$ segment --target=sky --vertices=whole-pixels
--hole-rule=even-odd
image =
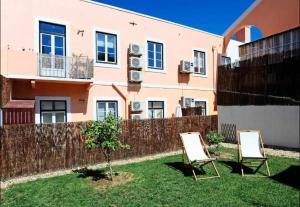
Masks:
[[[222,35],[229,26],[256,0],[93,0],[103,3],[119,7],[141,13],[149,15],[171,21],[216,34]],[[253,40],[260,38],[261,34],[258,30],[254,30],[251,35]]]

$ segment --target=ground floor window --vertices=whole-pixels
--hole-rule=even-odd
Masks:
[[[163,118],[164,118],[164,101],[148,101],[148,118],[152,119]]]
[[[60,123],[65,122],[67,121],[66,114],[66,101],[58,100],[41,100],[40,103],[40,113],[41,123]]]
[[[195,101],[195,107],[201,107],[201,112],[202,110],[201,115],[206,116],[207,114],[207,102],[205,101]]]
[[[110,111],[116,118],[118,115],[118,102],[116,101],[97,101],[96,107],[96,115],[97,120],[103,121],[108,115]]]

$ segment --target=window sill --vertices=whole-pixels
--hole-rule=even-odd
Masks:
[[[166,74],[166,70],[164,68],[163,70],[150,68],[146,68],[145,71],[147,72],[160,73]]]
[[[122,68],[120,66],[120,64],[116,64],[102,63],[94,62],[94,67],[102,67],[107,68],[118,69]]]
[[[193,75],[191,76],[196,77],[208,78],[208,77],[207,73],[206,75],[197,74],[193,73]]]

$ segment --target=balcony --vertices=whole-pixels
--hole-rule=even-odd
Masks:
[[[94,71],[93,63],[93,59],[88,58],[88,57],[81,56],[77,56],[73,55],[72,57],[60,56],[51,55],[47,54],[39,54],[38,57],[38,76],[43,77],[61,78],[74,79],[89,79],[93,78],[93,69]]]

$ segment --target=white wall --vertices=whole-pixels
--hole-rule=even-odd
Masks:
[[[239,56],[239,49],[238,47],[243,44],[245,43],[238,41],[230,39],[229,43],[226,50],[226,55],[227,57],[231,57],[231,61],[232,63],[239,60],[240,59]]]
[[[269,105],[265,106],[218,106],[218,128],[221,132],[221,124],[224,123],[231,124],[235,124],[237,129],[260,129],[262,133],[264,143],[268,145],[284,147],[295,148],[299,148],[299,112],[300,114],[299,106],[278,106]]]

